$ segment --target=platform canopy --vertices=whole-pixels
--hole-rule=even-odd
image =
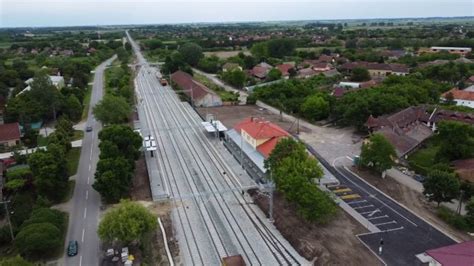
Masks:
[[[206,122],[201,122],[202,126],[203,125],[207,132],[212,133],[216,132],[216,127],[219,131],[220,132],[227,131],[227,129],[220,121],[216,120],[215,120],[211,122],[204,121]]]

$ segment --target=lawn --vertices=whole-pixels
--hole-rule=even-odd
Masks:
[[[72,138],[72,141],[79,140],[83,138],[84,136],[84,131],[82,130],[74,130],[74,134]]]
[[[76,147],[74,148],[73,148],[67,153],[66,158],[67,163],[68,175],[71,176],[76,174],[78,168],[79,160],[81,152],[81,148],[80,147]]]
[[[210,89],[215,92],[221,97],[222,101],[236,101],[238,100],[238,96],[231,92],[227,91],[222,88],[218,86],[206,77],[197,73],[194,73],[193,77],[198,81],[200,82]]]
[[[92,87],[93,86],[89,85],[88,86],[85,96],[84,95],[83,106],[82,119],[83,121],[87,119],[88,115],[90,101],[91,97]]]
[[[423,146],[415,152],[409,156],[408,160],[411,167],[419,174],[426,175],[429,170],[432,166],[436,164],[435,158],[437,153],[439,149],[439,143],[435,135],[427,140]]]

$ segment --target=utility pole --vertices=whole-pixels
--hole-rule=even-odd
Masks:
[[[10,201],[2,201],[1,203],[5,204],[4,205],[4,209],[5,207],[7,221],[9,225],[10,233],[12,241],[14,240],[14,236],[11,223],[9,210],[8,209],[8,203],[10,203]]]

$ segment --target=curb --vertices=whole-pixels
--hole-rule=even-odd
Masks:
[[[461,241],[436,225],[432,224],[432,223],[416,213],[401,203],[397,201],[390,196],[385,193],[374,186],[349,169],[345,166],[343,166],[344,169],[351,173],[359,179],[371,187],[375,190],[382,194],[409,212],[422,220],[428,224],[444,234],[453,240],[458,243],[459,243],[463,242]]]

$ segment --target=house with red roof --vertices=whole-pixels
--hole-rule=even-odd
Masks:
[[[192,100],[195,106],[203,107],[222,106],[222,101],[219,95],[218,95],[213,91],[208,88],[204,85],[197,81],[192,78],[192,76],[185,72],[178,70],[171,75],[171,80],[174,86],[176,86],[185,93],[188,97],[192,98]]]
[[[416,257],[423,263],[430,266],[470,266],[474,265],[474,241],[468,241],[434,249],[428,250],[423,253],[417,255]]]
[[[14,122],[16,123],[9,123],[0,125],[0,147],[1,147],[5,148],[14,146],[20,144],[20,140],[21,136],[20,128],[18,122]]]
[[[289,63],[286,63],[282,64],[276,65],[276,68],[281,72],[283,77],[288,78],[290,75],[290,70],[293,69],[294,69],[294,65]]]
[[[460,90],[456,88],[453,88],[447,92],[443,93],[441,97],[441,100],[445,101],[449,99],[450,98],[452,98],[456,104],[456,105],[465,106],[472,108],[474,108],[474,91],[466,90]]]
[[[250,70],[250,74],[255,77],[263,80],[264,79],[268,76],[267,75],[273,67],[267,63],[263,62],[255,66]]]
[[[259,118],[250,117],[244,120],[237,124],[234,128],[237,132],[239,132],[244,141],[266,158],[268,158],[271,153],[280,139],[285,138],[290,136],[289,133],[277,125]]]

